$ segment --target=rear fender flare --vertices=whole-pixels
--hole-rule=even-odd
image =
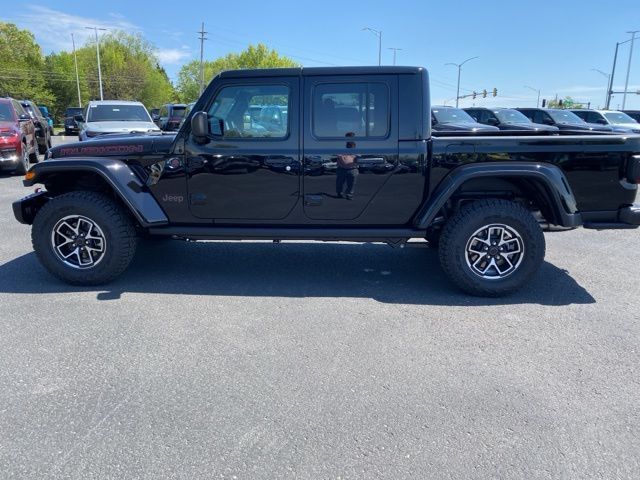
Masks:
[[[557,224],[566,227],[577,227],[583,223],[577,209],[577,202],[562,170],[555,165],[529,162],[499,162],[494,163],[480,163],[465,165],[457,168],[450,173],[441,181],[418,211],[414,218],[414,227],[420,229],[428,228],[446,203],[465,182],[474,179],[488,177],[510,179],[516,178],[529,180],[544,189],[545,196],[549,199]]]

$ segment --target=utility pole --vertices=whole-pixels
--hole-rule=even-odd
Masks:
[[[99,81],[100,99],[104,100],[103,92],[103,88],[101,72],[100,51],[99,47],[99,43],[98,30],[104,31],[108,30],[104,28],[100,28],[93,26],[95,27],[85,27],[86,29],[90,29],[94,30],[95,34],[96,44],[97,60]]]
[[[202,95],[204,88],[204,68],[203,59],[204,41],[208,39],[205,36],[205,34],[209,33],[204,30],[204,22],[202,22],[201,31],[197,32],[200,36],[199,35],[200,43],[200,95]]]
[[[71,34],[72,42],[75,67],[76,81],[77,85],[78,101],[78,106],[82,108],[81,95],[79,81],[77,58],[75,46],[74,34],[72,32]]]
[[[403,49],[399,48],[389,47],[388,49],[393,51],[393,64],[395,67],[396,63],[396,55],[397,51],[401,51]]]
[[[369,27],[366,27],[362,29],[363,31],[367,30],[374,34],[378,39],[378,66],[382,65],[381,64],[381,61],[382,31],[377,30]]]
[[[536,108],[538,108],[539,107],[540,95],[541,90],[528,86],[525,85],[524,87],[533,91],[537,93],[537,97]]]
[[[605,105],[605,109],[607,110],[610,108],[610,104],[613,92],[613,83],[615,75],[615,71],[616,67],[618,50],[620,43],[616,41],[616,48],[615,48],[613,64],[608,87],[607,97]]]
[[[607,78],[607,90],[605,100],[605,109],[608,109],[608,101],[610,92],[609,87],[611,80],[610,74],[608,74],[599,69],[595,68],[592,68],[591,71],[594,71],[601,74],[602,75]]]
[[[471,60],[479,58],[480,57],[476,56],[467,59],[461,63],[459,64],[454,63],[450,62],[445,64],[446,65],[453,65],[457,67],[458,69],[457,89],[456,102],[456,108],[458,108],[460,95],[459,96],[460,90],[460,85],[461,69],[464,64]]]
[[[626,98],[628,86],[629,76],[634,44],[635,36],[640,30],[630,31],[626,33],[631,34],[631,42],[629,54],[627,70],[624,90],[622,106],[623,111],[625,108]]]

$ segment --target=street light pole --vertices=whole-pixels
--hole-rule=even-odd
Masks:
[[[90,29],[94,30],[95,34],[96,44],[97,60],[99,81],[100,99],[104,100],[103,92],[103,88],[101,72],[100,51],[99,47],[99,43],[98,30],[104,31],[108,30],[104,28],[100,28],[93,26],[95,27],[85,27],[86,29]]]
[[[393,64],[395,67],[396,63],[396,55],[397,51],[401,51],[402,50],[401,48],[389,47],[388,49],[393,51]]]
[[[71,34],[73,49],[75,67],[76,81],[77,85],[78,101],[78,106],[82,108],[81,95],[79,81],[77,58],[75,46],[74,34],[72,32]]]
[[[537,93],[537,97],[536,108],[538,108],[539,107],[540,95],[541,90],[528,86],[525,85],[524,87],[533,91]]]
[[[369,27],[365,27],[362,29],[363,31],[367,30],[374,34],[378,39],[378,66],[382,65],[381,64],[381,59],[382,31],[377,30]]]
[[[446,65],[453,65],[457,67],[458,69],[457,89],[456,102],[456,108],[458,108],[460,95],[459,96],[460,89],[460,85],[461,69],[464,64],[474,59],[480,58],[478,57],[480,56],[476,56],[467,59],[461,63],[459,64],[454,63],[450,62],[445,64]]]
[[[204,41],[208,39],[204,35],[209,32],[204,31],[204,22],[202,22],[202,27],[200,32],[198,32],[200,35],[199,40],[200,38],[200,95],[202,95],[204,88],[204,72],[203,55]]]
[[[631,63],[633,51],[635,36],[640,30],[630,31],[626,33],[632,34],[629,54],[627,70],[625,84],[623,97],[622,108],[624,111],[625,107],[626,99]]]
[[[592,68],[591,70],[601,74],[602,75],[607,78],[607,90],[605,98],[605,109],[608,109],[608,103],[609,95],[610,89],[609,91],[611,80],[610,74],[606,73],[605,72],[601,70],[596,68]]]

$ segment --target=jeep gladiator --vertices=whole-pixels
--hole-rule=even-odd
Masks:
[[[475,295],[499,296],[521,288],[542,264],[545,251],[544,228],[637,228],[640,223],[640,205],[634,205],[640,174],[640,136],[508,136],[431,138],[428,72],[420,67],[339,67],[227,71],[213,78],[177,134],[105,135],[82,144],[62,145],[51,149],[46,160],[28,170],[24,185],[45,187],[12,204],[17,221],[31,225],[33,246],[40,261],[52,274],[71,284],[90,285],[108,282],[124,271],[133,257],[139,237],[160,237],[196,240],[247,239],[382,242],[402,247],[411,239],[425,239],[436,248],[445,274],[461,289]]]

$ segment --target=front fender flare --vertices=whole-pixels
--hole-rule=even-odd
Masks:
[[[447,175],[438,185],[425,203],[420,208],[414,218],[414,227],[420,229],[428,228],[453,194],[466,182],[470,180],[484,177],[499,178],[522,178],[531,180],[544,187],[546,193],[552,204],[553,211],[559,225],[566,227],[577,227],[583,224],[581,216],[577,209],[577,202],[562,170],[555,165],[529,162],[497,162],[493,163],[478,163],[460,166]]]
[[[94,158],[74,158],[72,159],[57,159],[36,164],[29,170],[35,174],[32,178],[23,182],[26,187],[36,184],[44,184],[50,175],[78,172],[88,172],[96,174],[104,180],[114,191],[138,221],[142,227],[160,226],[168,224],[168,218],[156,200],[144,184],[129,167],[126,163],[116,159]]]

